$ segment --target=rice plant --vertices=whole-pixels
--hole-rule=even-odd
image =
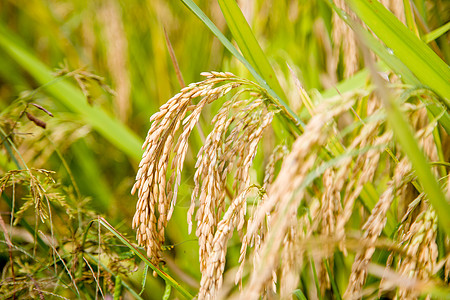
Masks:
[[[193,0],[174,2],[109,1],[104,3],[37,1],[26,3],[6,1],[0,15],[1,110],[0,119],[0,194],[2,198],[0,263],[2,267],[0,293],[3,298],[170,299],[444,299],[450,298],[450,243],[449,116],[450,82],[447,3],[431,1],[247,1],[221,0],[197,5]]]

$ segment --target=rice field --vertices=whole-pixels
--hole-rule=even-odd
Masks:
[[[0,299],[450,299],[450,67],[450,4],[444,1],[418,0],[405,1],[329,0],[295,1],[191,1],[141,1],[5,0],[0,3]]]

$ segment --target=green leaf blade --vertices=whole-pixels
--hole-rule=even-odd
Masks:
[[[347,0],[350,7],[365,24],[392,50],[393,54],[403,62],[421,82],[429,87],[442,97],[447,107],[450,107],[450,68],[422,41],[409,30],[390,12],[381,4],[377,1],[355,0]]]
[[[264,88],[270,96],[274,98],[277,102],[277,105],[284,110],[285,114],[286,114],[292,119],[294,119],[297,127],[302,127],[305,125],[302,121],[292,110],[268,84],[261,76],[253,67],[239,52],[233,45],[222,33],[214,24],[196,4],[191,0],[181,0],[188,8],[192,12],[202,21],[219,40],[230,53],[238,59],[249,71],[256,80],[260,86]]]
[[[285,100],[286,98],[285,94],[280,85],[276,77],[275,73],[263,51],[256,39],[247,21],[235,0],[218,0],[219,4],[226,21],[231,32],[244,57],[248,60],[255,70],[267,83],[275,92]]]
[[[89,105],[81,91],[67,81],[61,78],[55,79],[50,69],[37,58],[23,47],[19,38],[11,33],[7,28],[0,24],[0,49],[2,49],[31,75],[39,84],[43,85],[42,89],[52,96],[57,101],[66,107],[71,111],[77,113],[86,123],[90,125],[114,145],[132,158],[137,161],[141,158],[142,152],[141,148],[142,142],[130,129],[111,116],[101,108]]]
[[[440,223],[446,234],[450,237],[450,220],[448,217],[450,214],[450,205],[447,201],[442,189],[432,172],[431,167],[424,154],[420,148],[416,140],[408,123],[404,118],[398,105],[393,99],[389,99],[385,105],[389,122],[399,143],[409,159],[418,178],[430,202],[437,214]]]

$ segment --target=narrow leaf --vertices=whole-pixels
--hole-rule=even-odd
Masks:
[[[392,99],[386,106],[388,117],[388,119],[395,134],[404,151],[407,155],[412,164],[416,174],[422,186],[437,214],[440,222],[445,232],[450,236],[450,214],[450,206],[445,197],[440,186],[431,171],[430,165],[415,139],[408,124],[404,118],[398,106]]]
[[[307,300],[307,299],[303,292],[299,289],[298,289],[294,291],[293,294],[294,295],[298,298],[296,299],[303,300]]]
[[[399,75],[405,83],[419,87],[423,87],[423,84],[399,58],[394,55],[392,49],[387,48],[376,39],[364,28],[358,23],[353,21],[345,12],[341,10],[331,1],[327,2],[345,22],[357,33],[359,37],[365,44],[369,48],[392,70]],[[337,87],[341,93],[353,88],[362,87],[365,83],[365,77],[362,77],[367,74],[367,70],[362,70],[353,77],[355,78],[350,78],[337,85]],[[436,103],[427,103],[427,109],[431,112],[434,117],[438,116],[442,111],[441,104],[436,101]],[[449,135],[450,133],[450,116],[446,111],[439,122],[444,128]],[[322,93],[327,97],[335,95],[335,91],[332,90]],[[387,69],[383,64],[379,63],[379,67],[383,70]]]
[[[43,85],[41,88],[70,110],[79,114],[82,119],[96,130],[114,145],[135,160],[139,160],[142,154],[141,147],[142,143],[136,135],[128,128],[110,115],[101,108],[89,105],[81,91],[67,81],[61,78],[55,79],[50,69],[37,58],[23,47],[19,37],[10,32],[4,25],[0,23],[0,48],[25,69],[39,84]]]
[[[444,25],[430,32],[423,37],[423,39],[426,43],[430,43],[430,42],[435,40],[450,30],[450,22],[449,22]]]
[[[255,37],[243,14],[235,0],[220,0],[218,1],[225,19],[232,34],[243,55],[256,71],[278,95],[285,99],[286,97],[267,58]]]
[[[442,97],[447,107],[450,107],[450,67],[445,63],[422,41],[409,30],[390,12],[381,4],[377,1],[357,0],[347,0],[348,4],[356,14],[374,33],[379,38],[391,49],[392,53],[404,63],[421,82],[429,87]]]
[[[109,230],[112,233],[124,244],[133,252],[148,266],[166,281],[166,283],[173,287],[182,295],[187,299],[191,299],[194,297],[179,284],[169,275],[165,272],[159,268],[150,261],[147,256],[146,256],[126,238],[111,225],[103,218],[101,216],[99,219],[99,223]]]
[[[228,50],[245,66],[256,80],[261,87],[265,89],[270,96],[276,101],[278,106],[283,109],[284,113],[288,115],[290,119],[295,120],[297,126],[304,126],[304,124],[301,120],[291,109],[274,91],[266,82],[261,76],[252,66],[237,50],[233,45],[222,33],[214,24],[196,4],[191,0],[180,0],[210,29],[210,30],[219,40],[224,46]]]
[[[377,91],[384,104],[387,114],[387,118],[396,138],[407,156],[420,183],[430,202],[437,214],[439,222],[446,234],[450,236],[450,218],[447,217],[450,215],[450,205],[447,201],[442,189],[431,170],[431,166],[415,138],[412,130],[403,115],[398,104],[391,96],[388,89],[384,85],[384,83],[376,71],[374,64],[368,60],[372,76],[377,87]]]

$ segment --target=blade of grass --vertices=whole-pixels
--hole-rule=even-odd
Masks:
[[[140,293],[139,291],[139,295],[142,295],[143,291],[144,293],[145,287],[145,283],[147,279],[148,269],[149,268],[147,264],[145,264],[144,269],[144,276],[142,277],[142,281],[141,285],[142,287]]]
[[[424,36],[423,37],[424,42],[426,43],[430,43],[430,42],[435,40],[450,30],[450,22],[449,22],[444,25],[430,32]]]
[[[98,265],[102,267],[102,269],[103,269],[115,277],[117,276],[105,265],[101,262],[97,260],[94,256],[89,253],[86,253],[86,254],[89,258],[91,260],[94,262]],[[143,298],[133,290],[133,288],[124,281],[122,279],[122,285],[133,295],[134,299],[144,300],[143,299]]]
[[[391,53],[392,50],[387,49],[365,29],[358,23],[353,21],[345,12],[336,7],[332,1],[328,1],[328,3],[336,12],[360,37],[373,52],[385,62],[388,67],[401,76],[402,80],[406,83],[415,86],[422,86],[423,84],[402,61]],[[427,103],[427,109],[432,113],[434,117],[439,116],[443,109],[440,107],[440,103]],[[450,133],[450,116],[446,111],[439,122],[444,128],[449,135]],[[382,70],[386,70],[383,64],[379,64]],[[350,83],[356,84],[356,80],[351,80]],[[327,92],[326,95],[335,95],[331,92]],[[358,76],[359,80],[364,80],[359,75]],[[359,82],[362,86],[365,83]],[[347,88],[347,85],[343,86]]]
[[[416,24],[414,18],[413,10],[411,4],[409,0],[403,0],[403,3],[405,14],[406,23],[409,29],[417,36],[419,36],[419,32]]]
[[[174,68],[175,72],[181,88],[183,88],[186,86],[176,57],[171,43],[169,37],[165,28],[163,28],[166,43]]]
[[[119,275],[117,275],[115,281],[114,294],[113,298],[114,300],[118,300],[122,299],[122,283],[121,276]]]
[[[39,84],[44,85],[42,88],[67,108],[74,112],[78,113],[83,120],[90,125],[114,145],[127,154],[136,161],[140,160],[142,152],[141,148],[142,142],[132,131],[99,107],[91,106],[88,104],[83,94],[74,86],[61,78],[55,79],[50,69],[46,66],[37,58],[24,48],[19,38],[13,34],[0,22],[0,46],[4,51],[27,71]]]
[[[316,271],[315,264],[314,260],[311,257],[310,262],[313,274],[314,281],[316,289],[317,296],[318,300],[322,300],[321,292],[320,290],[320,286],[317,273]]]
[[[408,124],[404,118],[400,109],[394,100],[390,100],[386,105],[388,119],[391,124],[391,127],[396,135],[399,142],[412,164],[416,174],[437,214],[439,221],[447,234],[450,235],[450,206],[446,200],[441,188],[431,171],[430,165],[422,151],[419,147],[414,137]]]
[[[219,0],[218,2],[230,30],[243,55],[255,70],[280,97],[285,100],[286,98],[285,94],[280,85],[276,77],[275,73],[263,51],[256,39],[250,27],[235,0]]]
[[[422,41],[409,30],[390,12],[381,4],[377,1],[355,0],[347,0],[348,4],[355,13],[392,51],[412,72],[421,82],[429,87],[442,97],[446,106],[450,108],[450,68]]]
[[[303,292],[299,289],[298,289],[294,291],[293,294],[294,295],[298,298],[296,299],[303,300],[307,300],[307,299]]]
[[[168,300],[170,297],[172,289],[172,286],[166,282],[166,284],[164,292],[162,299],[163,300]]]
[[[215,25],[195,3],[191,0],[180,0],[210,29],[210,30],[219,40],[230,53],[238,59],[249,71],[261,87],[265,89],[267,92],[288,117],[289,120],[294,123],[295,127],[293,127],[298,129],[299,126],[304,127],[304,124],[301,120],[291,109],[274,91],[259,74],[255,70],[252,66],[237,50],[233,45],[222,33]]]
[[[169,284],[174,288],[182,295],[187,299],[192,299],[193,297],[192,295],[173,279],[172,277],[152,263],[147,257],[139,251],[139,249],[132,245],[130,241],[126,238],[111,225],[102,217],[99,218],[99,223],[102,225],[112,233],[120,240],[133,252],[147,265]]]
[[[334,295],[337,300],[342,300],[338,287],[334,278],[333,274],[330,269],[327,258],[322,261],[324,262],[327,273],[330,279],[331,284],[333,292]]]
[[[412,130],[403,115],[398,104],[391,97],[381,78],[378,74],[374,64],[367,53],[365,56],[372,75],[373,79],[377,86],[377,91],[384,104],[387,114],[388,121],[395,135],[403,150],[408,157],[412,165],[416,175],[437,214],[439,222],[447,235],[450,235],[450,205],[447,201],[445,196],[437,180],[431,171],[431,167],[425,156],[414,137]]]

